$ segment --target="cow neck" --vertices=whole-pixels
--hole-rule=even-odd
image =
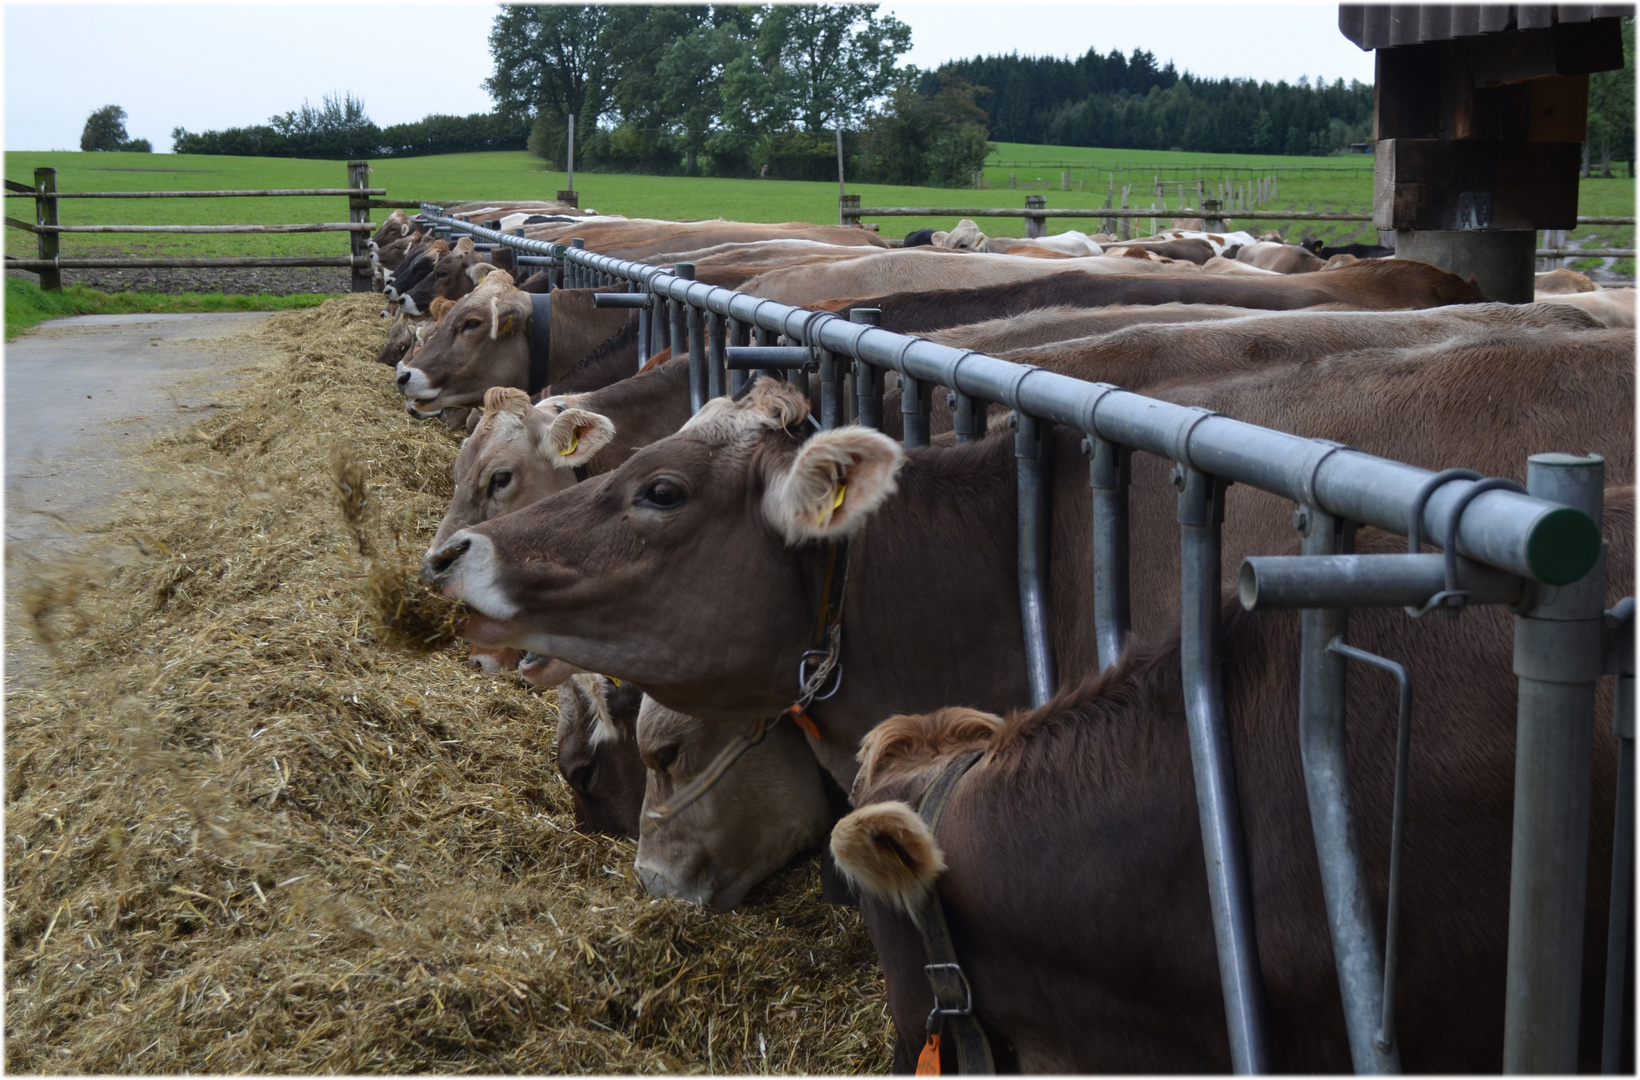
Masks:
[[[842,675],[834,696],[812,702],[807,711],[820,737],[809,740],[822,764],[845,789],[851,787],[858,766],[854,756],[862,736],[887,716],[959,704],[999,712],[1028,702],[1015,562],[1016,538],[1012,448],[1005,438],[973,445],[912,451],[900,475],[898,490],[851,541],[839,656]],[[810,598],[804,641],[818,618],[826,555],[823,543],[801,548],[797,567]]]

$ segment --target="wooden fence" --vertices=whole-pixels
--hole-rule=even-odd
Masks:
[[[42,289],[60,292],[62,269],[288,267],[350,267],[352,292],[371,292],[372,276],[366,241],[375,227],[368,218],[372,208],[420,209],[420,201],[385,199],[386,189],[367,187],[368,162],[347,162],[347,187],[338,188],[170,191],[58,192],[55,168],[36,168],[33,187],[7,180],[4,184],[6,198],[33,198],[37,215],[33,224],[6,215],[5,224],[37,235],[38,255],[35,259],[6,258],[4,267],[38,273]],[[107,199],[321,197],[345,197],[348,201],[348,221],[293,224],[175,225],[61,225],[58,204],[63,199]],[[254,256],[204,258],[126,257],[61,257],[59,238],[65,234],[116,233],[197,234],[263,234],[337,232],[349,234],[349,254],[336,256]]]

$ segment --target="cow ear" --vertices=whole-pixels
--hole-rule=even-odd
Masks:
[[[444,318],[455,305],[456,301],[443,297],[436,297],[429,303],[429,314],[434,324],[442,322]]]
[[[571,407],[563,410],[553,420],[537,449],[555,468],[571,468],[583,465],[612,440],[616,431],[614,423],[603,415],[583,409]]]
[[[489,274],[499,269],[495,264],[485,262],[481,262],[467,268],[466,272],[475,285],[481,282]]]
[[[408,235],[411,231],[411,227],[408,222],[402,222],[400,225],[400,232],[401,236]]]
[[[929,828],[909,805],[898,800],[866,805],[845,816],[834,826],[830,846],[836,865],[862,892],[912,914],[921,910],[925,898],[946,866],[942,851]]]
[[[498,290],[490,296],[489,304],[492,316],[491,339],[496,340],[504,336],[527,331],[530,324],[530,313],[527,309],[522,315],[517,309],[518,305],[510,302],[503,303],[505,299]]]
[[[860,427],[846,427],[816,434],[801,447],[789,468],[773,480],[764,494],[764,517],[793,545],[817,539],[832,539],[853,534],[896,488],[896,476],[906,457],[899,444],[881,433]]]

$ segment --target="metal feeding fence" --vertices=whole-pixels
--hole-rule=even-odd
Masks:
[[[1505,1070],[1570,1072],[1576,1069],[1595,681],[1617,673],[1621,777],[1633,778],[1633,601],[1604,611],[1605,559],[1599,534],[1604,478],[1602,460],[1546,453],[1530,458],[1527,488],[1459,469],[1433,473],[1319,439],[1311,439],[876,328],[868,311],[846,319],[696,282],[689,263],[668,269],[475,226],[426,205],[421,216],[438,230],[508,247],[567,287],[627,286],[595,302],[640,311],[640,358],[665,348],[689,360],[692,408],[739,388],[758,371],[808,389],[819,378],[821,426],[882,425],[885,372],[899,373],[905,445],[928,445],[931,393],[949,389],[958,443],[984,437],[984,402],[1012,409],[1018,496],[1018,577],[1033,705],[1045,704],[1057,686],[1047,622],[1048,429],[1056,423],[1084,432],[1093,494],[1094,610],[1101,668],[1114,664],[1128,627],[1127,513],[1130,454],[1149,453],[1174,461],[1182,541],[1182,662],[1190,742],[1233,1063],[1239,1073],[1267,1071],[1268,1055],[1236,784],[1217,676],[1224,487],[1248,484],[1295,502],[1303,555],[1247,558],[1240,569],[1240,596],[1248,609],[1302,609],[1299,739],[1353,1064],[1358,1072],[1399,1071],[1392,1012],[1409,716],[1401,713],[1386,939],[1378,938],[1362,862],[1345,755],[1344,668],[1350,660],[1397,667],[1344,644],[1348,608],[1401,606],[1421,611],[1503,603],[1516,611],[1514,668],[1520,679],[1504,1057]],[[1625,779],[1617,803],[1606,1005],[1606,1063],[1615,1067],[1624,980],[1633,819],[1632,779]],[[1410,536],[1410,555],[1355,555],[1349,551],[1358,524]],[[1445,554],[1418,554],[1421,536],[1440,542]]]

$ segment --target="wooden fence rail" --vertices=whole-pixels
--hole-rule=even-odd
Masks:
[[[350,267],[350,290],[364,293],[372,290],[371,262],[367,252],[367,236],[374,228],[368,217],[375,206],[419,207],[419,203],[371,198],[386,195],[386,189],[367,187],[368,162],[349,162],[347,188],[245,189],[166,191],[58,192],[55,168],[37,168],[33,187],[8,180],[3,184],[6,198],[30,198],[35,201],[36,221],[32,224],[6,216],[5,224],[37,235],[39,257],[32,259],[5,258],[4,267],[38,273],[42,290],[62,291],[61,270],[68,269],[285,267]],[[62,225],[59,221],[59,202],[64,199],[245,198],[276,197],[333,197],[347,197],[350,221],[288,224],[170,225]],[[334,232],[349,234],[349,254],[335,257],[267,256],[201,258],[131,257],[61,257],[61,234],[269,234]]]

